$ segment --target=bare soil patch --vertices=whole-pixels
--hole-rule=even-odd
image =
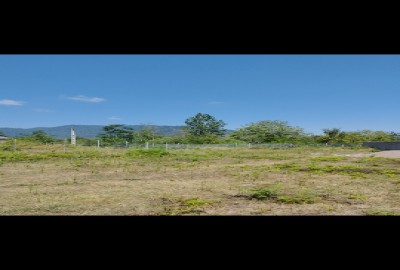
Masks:
[[[387,151],[375,152],[369,153],[349,154],[345,156],[354,157],[375,157],[394,158],[400,158],[400,150],[389,150]]]

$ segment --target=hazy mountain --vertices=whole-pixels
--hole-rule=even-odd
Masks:
[[[4,133],[5,136],[12,137],[21,137],[32,133],[33,131],[42,130],[52,137],[60,139],[67,138],[70,136],[70,129],[73,128],[75,129],[76,136],[80,137],[89,138],[94,138],[98,136],[98,134],[103,133],[102,128],[105,126],[97,125],[64,125],[66,126],[50,127],[40,127],[24,129],[22,128],[4,128],[0,127],[0,131]],[[163,135],[174,135],[179,134],[179,131],[182,126],[162,126],[152,125],[156,133]],[[140,130],[149,126],[143,125],[126,125],[136,130]]]

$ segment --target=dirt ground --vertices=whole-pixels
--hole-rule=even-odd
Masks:
[[[64,153],[63,145],[26,145],[17,150],[0,150],[0,215],[158,215],[372,215],[400,215],[400,158],[384,158],[379,155],[400,155],[399,151],[389,151],[375,152],[371,149],[340,147],[301,147],[285,149],[191,149],[177,150],[151,149],[147,150],[79,147],[68,147]]]
[[[372,153],[364,154],[366,153],[358,154],[347,155],[345,156],[354,157],[376,157],[393,158],[400,158],[400,150],[390,150],[388,151],[384,151]]]

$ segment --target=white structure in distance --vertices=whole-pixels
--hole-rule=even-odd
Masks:
[[[73,128],[71,128],[71,145],[76,145],[76,137],[75,132]]]

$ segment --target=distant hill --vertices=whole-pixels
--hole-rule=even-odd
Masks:
[[[99,125],[64,125],[66,126],[50,127],[39,127],[26,129],[20,128],[4,128],[0,127],[0,131],[4,133],[5,136],[12,137],[20,137],[31,134],[33,132],[39,130],[43,130],[49,135],[55,138],[59,139],[68,138],[70,135],[70,129],[73,128],[75,129],[76,136],[80,137],[89,138],[95,138],[101,133],[103,133],[103,126]],[[156,133],[158,134],[170,136],[179,134],[179,131],[182,126],[161,126],[153,125]],[[140,130],[149,126],[143,125],[126,125],[136,130]]]

